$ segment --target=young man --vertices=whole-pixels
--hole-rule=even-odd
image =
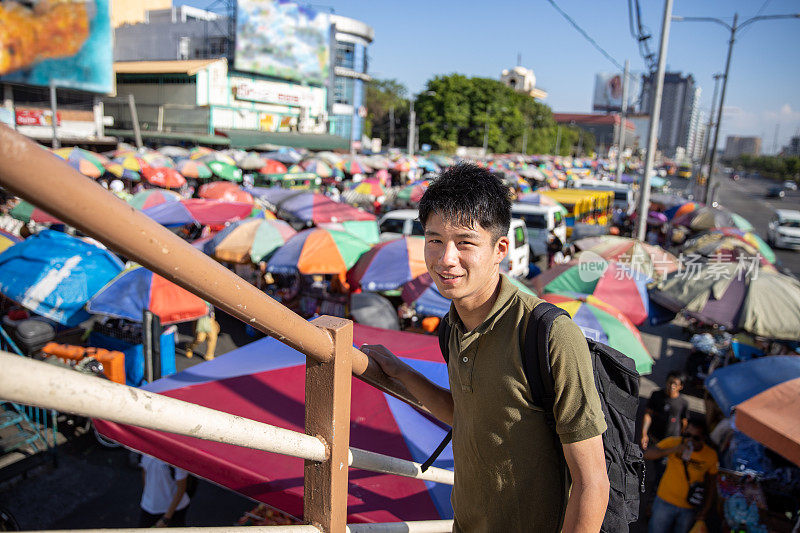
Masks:
[[[389,376],[398,380],[438,418],[453,426],[453,447],[456,476],[451,498],[454,511],[454,531],[534,531],[541,533],[560,531],[598,532],[605,514],[609,493],[602,439],[606,426],[595,384],[587,343],[580,329],[566,316],[555,320],[549,341],[552,372],[555,385],[555,433],[548,427],[544,413],[533,401],[522,365],[521,343],[533,308],[543,300],[520,292],[498,269],[509,248],[510,203],[505,188],[493,174],[476,166],[464,164],[447,170],[428,188],[419,205],[420,219],[425,231],[425,256],[427,268],[441,294],[453,301],[446,319],[451,326],[448,367],[450,391],[436,386],[381,346],[363,346]],[[566,480],[567,468],[572,479],[571,488]]]
[[[148,455],[143,455],[140,463],[143,479],[143,492],[140,504],[140,518],[139,527],[177,527],[186,525],[186,516],[190,499],[186,491],[188,474],[185,470],[171,466],[164,462]]]
[[[718,460],[716,452],[709,446],[705,444],[706,432],[704,420],[697,418],[689,422],[683,435],[676,437],[667,437],[645,451],[644,455],[646,459],[655,460],[666,457],[667,465],[658,487],[657,496],[653,505],[649,526],[649,533],[688,533],[696,520],[704,520],[711,508],[715,486],[715,478],[718,471]],[[689,502],[690,486],[699,482],[705,487],[703,504],[697,509]]]
[[[667,437],[681,435],[686,428],[688,420],[688,402],[680,393],[683,388],[683,379],[681,373],[673,371],[668,374],[664,389],[654,391],[648,401],[646,410],[643,416],[640,443],[643,450],[647,449],[651,438],[657,442]]]

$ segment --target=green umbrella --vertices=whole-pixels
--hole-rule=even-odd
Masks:
[[[754,227],[748,220],[741,216],[735,213],[731,213],[735,226],[740,229],[746,231],[755,231]]]
[[[371,245],[377,244],[380,240],[379,235],[379,229],[376,220],[360,220],[358,221],[345,221],[338,223],[330,223],[320,224],[320,227],[341,231],[357,237],[363,241]]]
[[[242,170],[235,166],[221,161],[211,161],[206,164],[212,172],[217,176],[222,179],[235,182],[240,182],[243,180],[242,175]]]

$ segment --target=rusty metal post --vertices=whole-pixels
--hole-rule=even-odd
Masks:
[[[350,419],[352,362],[350,356],[353,339],[353,322],[338,317],[322,316],[312,321],[315,325],[327,331],[333,339],[334,356],[331,361],[322,363],[307,357],[305,391],[305,416],[306,434],[325,440],[329,453],[325,462],[305,461],[304,474],[304,521],[319,528],[325,533],[343,533],[346,528],[348,485],[348,462]]]

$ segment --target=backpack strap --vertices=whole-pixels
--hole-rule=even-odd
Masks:
[[[441,320],[438,330],[438,334],[440,350],[446,364],[449,362],[449,339],[452,328],[449,323],[446,316]],[[452,428],[434,451],[424,463],[420,467],[422,472],[426,471],[444,450],[452,438]]]
[[[534,307],[529,319],[526,330],[522,361],[524,371],[530,387],[534,404],[541,407],[544,411],[548,426],[555,432],[555,417],[553,412],[555,400],[554,382],[552,373],[549,349],[549,339],[553,323],[558,316],[564,315],[569,316],[566,311],[548,302],[541,302]]]

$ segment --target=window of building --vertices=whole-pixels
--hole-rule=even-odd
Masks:
[[[349,139],[352,125],[352,117],[348,116],[336,116],[330,118],[331,130],[331,134]]]
[[[338,104],[352,104],[353,100],[354,84],[354,78],[336,77],[334,83],[334,102]]]
[[[335,65],[338,66],[351,69],[355,68],[355,43],[337,42],[336,51]]]

